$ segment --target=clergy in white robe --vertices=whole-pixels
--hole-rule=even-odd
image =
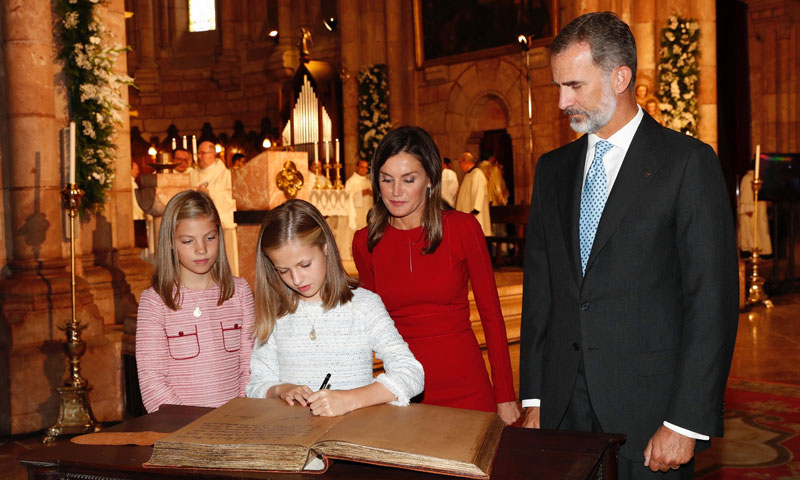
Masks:
[[[488,186],[488,193],[490,205],[499,206],[507,205],[509,193],[500,167],[497,163],[493,154],[488,159],[480,162],[478,166],[487,178]]]
[[[446,157],[443,162],[442,171],[442,185],[441,192],[443,200],[452,206],[455,207],[459,185],[457,175],[450,167],[450,160]]]
[[[353,204],[355,215],[355,221],[353,226],[353,232],[366,226],[367,220],[367,215],[373,204],[373,194],[371,180],[367,173],[370,164],[365,160],[359,160],[355,171],[347,180],[345,184],[345,188],[350,194],[350,200]]]
[[[215,145],[209,141],[203,141],[198,148],[198,168],[191,170],[190,175],[191,185],[196,189],[206,191],[214,203],[220,216],[227,258],[234,276],[239,276],[238,263],[238,249],[236,227],[233,216],[236,209],[236,203],[232,195],[232,187],[231,174],[223,162],[216,158]]]
[[[745,251],[752,252],[754,239],[754,210],[755,212],[753,189],[752,191],[753,170],[748,170],[743,177],[740,185],[738,214],[739,222],[739,242],[740,250]],[[771,239],[769,231],[767,212],[767,202],[759,200],[758,205],[757,247],[758,245],[760,255],[772,255]]]
[[[491,223],[489,209],[489,201],[487,189],[487,179],[481,170],[475,165],[473,157],[470,153],[466,152],[459,157],[459,163],[462,171],[466,172],[459,189],[456,205],[457,210],[475,215],[480,225],[485,236],[492,236]]]

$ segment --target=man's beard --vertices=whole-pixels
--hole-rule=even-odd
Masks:
[[[613,117],[617,107],[617,99],[607,82],[605,80],[600,104],[593,111],[574,109],[567,109],[563,112],[570,117],[570,125],[573,130],[579,133],[595,133],[607,125]],[[570,115],[582,114],[587,118],[580,120]]]

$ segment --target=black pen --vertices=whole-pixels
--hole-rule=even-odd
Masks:
[[[328,373],[322,383],[319,389],[320,390],[322,390],[328,388],[328,383],[330,379],[331,375],[331,373]]]

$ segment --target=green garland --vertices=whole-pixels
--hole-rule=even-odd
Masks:
[[[698,108],[696,91],[699,78],[698,53],[699,23],[695,20],[672,16],[668,20],[667,26],[662,30],[661,41],[661,60],[658,68],[659,76],[658,94],[665,125],[670,128],[697,137]]]
[[[359,158],[370,161],[379,143],[391,128],[391,124],[389,112],[388,68],[383,63],[362,68],[357,75],[358,85],[358,108]]]
[[[128,49],[115,45],[108,46],[108,38],[112,36],[98,18],[95,9],[107,0],[57,0],[57,11],[61,19],[59,58],[64,61],[63,68],[68,98],[70,120],[76,123],[77,136],[76,147],[76,183],[85,193],[80,207],[82,211],[96,211],[102,208],[113,181],[116,152],[114,141],[117,125],[121,124],[121,118],[118,112],[126,107],[120,89],[132,84],[132,78],[114,73],[114,66],[118,55]]]

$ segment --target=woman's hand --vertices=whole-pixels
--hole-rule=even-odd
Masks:
[[[516,401],[509,402],[497,403],[497,412],[506,425],[511,425],[519,419],[521,413]]]
[[[290,405],[294,405],[296,402],[303,406],[308,406],[308,398],[314,392],[308,387],[303,385],[287,384],[274,385],[267,391],[266,398],[279,398],[285,401]]]
[[[357,401],[357,394],[352,390],[331,390],[326,389],[315,392],[306,398],[314,415],[325,416],[336,416],[343,415],[360,407]]]

